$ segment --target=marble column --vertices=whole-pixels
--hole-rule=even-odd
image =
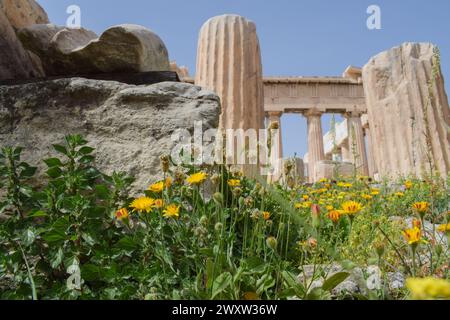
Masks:
[[[325,159],[323,136],[322,124],[321,122],[322,112],[315,110],[310,110],[303,115],[307,118],[308,142],[308,170],[309,182],[313,183],[316,179],[316,169],[317,162],[322,161]]]
[[[268,128],[278,127],[278,134],[276,135],[277,141],[276,155],[275,156],[279,159],[283,158],[283,152],[282,135],[281,120],[282,112],[268,112],[268,119],[269,123],[268,124]]]
[[[352,161],[356,166],[358,174],[368,176],[369,173],[366,148],[365,144],[364,133],[361,118],[361,114],[357,113],[347,113],[346,116],[348,122],[349,138],[349,144],[351,155]]]
[[[353,161],[351,155],[351,151],[349,145],[349,140],[347,139],[342,143],[341,148],[342,161],[344,162],[348,162],[352,163]]]
[[[373,156],[373,149],[372,138],[370,128],[368,125],[364,128],[365,135],[367,138],[367,155],[368,165],[369,175],[370,177],[374,177],[374,176],[377,172],[375,165],[375,162]]]
[[[223,131],[232,129],[237,133],[242,130],[249,134],[255,134],[258,138],[260,130],[265,128],[264,123],[265,116],[264,107],[264,89],[260,47],[255,24],[243,17],[236,15],[222,15],[210,19],[202,26],[199,36],[195,82],[196,85],[212,90],[220,97],[222,110],[220,117],[219,129]],[[254,147],[258,143],[252,138],[249,144],[245,144],[244,148],[235,148],[234,152],[229,148],[238,143],[234,137],[227,137],[232,140],[226,150],[234,154],[230,160],[241,167],[247,177],[258,177],[261,173],[261,155],[258,148]],[[243,154],[246,164],[242,164],[238,159]]]

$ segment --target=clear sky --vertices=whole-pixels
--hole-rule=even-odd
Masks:
[[[450,87],[450,0],[271,0],[71,0],[38,0],[48,13],[52,23],[65,25],[68,15],[65,11],[69,5],[78,5],[81,9],[82,26],[99,34],[110,26],[125,23],[140,24],[153,30],[162,38],[168,48],[171,60],[176,60],[179,65],[185,65],[189,68],[191,75],[195,74],[196,53],[198,33],[203,23],[211,17],[227,13],[239,14],[252,20],[256,23],[261,44],[264,74],[268,76],[339,76],[348,65],[363,66],[371,56],[405,42],[432,42],[441,48],[443,72],[447,80],[447,93]],[[306,138],[306,122],[300,115],[287,115],[282,118],[285,156],[291,156],[296,153],[303,156],[307,149]],[[369,30],[366,25],[368,5],[377,4],[381,9],[382,30]],[[330,117],[326,116],[323,121],[324,133],[329,129]]]

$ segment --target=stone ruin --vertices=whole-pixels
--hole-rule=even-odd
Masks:
[[[31,162],[48,154],[44,146],[58,141],[66,133],[83,132],[99,150],[100,167],[107,171],[122,170],[139,175],[157,175],[159,155],[170,152],[173,145],[169,135],[178,128],[192,130],[194,120],[203,120],[207,128],[255,130],[276,126],[280,130],[276,138],[278,148],[269,156],[274,170],[269,177],[270,181],[284,180],[281,118],[283,114],[294,113],[306,117],[308,126],[308,152],[303,159],[294,159],[296,176],[303,178],[306,167],[307,181],[312,182],[338,174],[351,175],[356,168],[357,174],[379,178],[411,174],[419,176],[431,172],[445,177],[450,170],[450,126],[449,106],[436,47],[427,43],[406,43],[375,56],[362,69],[351,66],[339,77],[264,77],[259,43],[255,23],[236,15],[223,15],[208,20],[200,30],[198,46],[196,75],[191,78],[187,69],[169,61],[168,53],[163,41],[153,32],[143,27],[129,24],[111,27],[99,37],[93,32],[85,29],[70,29],[50,24],[44,10],[33,0],[0,0],[0,80],[25,81],[30,83],[0,86],[0,144],[18,143],[33,150],[26,156]],[[89,75],[110,73],[138,75],[152,73],[174,73],[179,82],[148,83],[144,86],[100,80]],[[334,131],[324,135],[321,118],[326,112],[345,116],[345,121],[337,125]],[[246,174],[254,176],[259,167],[244,166]]]

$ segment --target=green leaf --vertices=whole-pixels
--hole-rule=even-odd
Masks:
[[[66,147],[62,146],[63,145],[54,144],[53,147],[56,151],[62,154],[67,155],[68,155],[68,151],[67,151]]]
[[[52,256],[51,261],[51,266],[53,269],[57,269],[61,264],[64,258],[64,253],[61,247],[60,247],[56,253]]]
[[[252,272],[259,273],[263,272],[266,266],[266,265],[265,261],[261,258],[257,257],[251,257],[245,260],[245,261],[248,267]]]
[[[60,177],[62,174],[62,170],[58,167],[53,167],[48,170],[47,171],[47,175],[51,178],[55,179]]]
[[[52,158],[48,159],[44,160],[44,161],[49,168],[60,166],[63,166],[63,163],[59,160],[61,159],[55,158]]]
[[[29,178],[33,176],[36,173],[37,169],[36,167],[33,167],[29,165],[26,163],[22,163],[19,165],[22,169],[22,171],[20,173],[20,178]]]
[[[225,272],[218,276],[214,281],[212,288],[212,295],[211,299],[213,299],[223,292],[231,285],[232,281],[232,276],[229,272]]]
[[[301,284],[293,273],[288,271],[283,271],[281,275],[286,284],[288,288],[288,289],[292,289],[294,290],[296,295],[300,298],[304,296],[306,290],[305,289],[303,285]]]
[[[110,191],[107,186],[103,185],[104,184],[100,184],[95,186],[96,193],[99,198],[103,200],[109,199],[110,195]]]
[[[90,155],[86,155],[82,157],[79,160],[80,163],[83,164],[88,164],[94,161],[95,159],[95,157]]]
[[[85,146],[81,148],[78,152],[83,155],[87,155],[92,153],[95,149],[91,147]]]
[[[50,244],[54,244],[67,240],[67,237],[66,232],[70,225],[70,223],[68,219],[68,217],[64,217],[55,221],[52,226],[50,230],[43,235],[43,239],[49,243]]]
[[[29,246],[35,241],[36,235],[34,231],[30,229],[26,229],[28,230],[25,230],[22,236],[22,241],[24,245],[24,246],[28,247]]]
[[[89,281],[99,280],[101,274],[100,271],[101,271],[99,267],[95,265],[91,264],[86,264],[81,267],[81,276],[84,280]]]
[[[90,246],[91,246],[95,245],[96,241],[94,239],[91,235],[86,233],[82,233],[82,239]]]
[[[133,251],[137,249],[138,248],[138,244],[135,242],[133,238],[129,237],[124,237],[118,241],[116,245],[118,248],[129,251]]]
[[[346,272],[341,272],[337,273],[332,276],[325,281],[322,286],[322,289],[326,291],[331,291],[344,281],[350,276],[350,274]]]
[[[49,215],[46,212],[42,211],[38,210],[40,211],[36,211],[32,213],[27,216],[28,218],[32,218],[45,217]]]

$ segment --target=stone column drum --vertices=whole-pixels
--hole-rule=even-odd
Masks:
[[[241,16],[233,15],[223,15],[209,19],[200,30],[197,57],[197,68],[195,80],[195,84],[215,91],[221,99],[222,109],[220,124],[221,129],[254,129],[258,130],[264,128],[264,102],[262,68],[260,47],[255,24]]]
[[[407,175],[412,174],[419,176],[430,173],[430,166],[433,172],[445,177],[450,169],[450,116],[448,100],[444,87],[444,81],[440,68],[437,46],[427,43],[406,43],[400,46],[379,54],[371,59],[363,69],[363,79],[372,140],[372,147],[375,166],[381,176]]]
[[[264,129],[264,100],[262,70],[260,47],[255,24],[238,15],[223,15],[212,18],[205,23],[200,30],[197,57],[197,67],[195,81],[196,85],[215,91],[221,99],[222,110],[220,120],[220,129],[241,129],[245,130],[254,129],[258,133],[259,129]],[[258,168],[254,166],[244,166],[244,173],[250,176],[256,175]],[[248,152],[254,154],[255,150]]]

